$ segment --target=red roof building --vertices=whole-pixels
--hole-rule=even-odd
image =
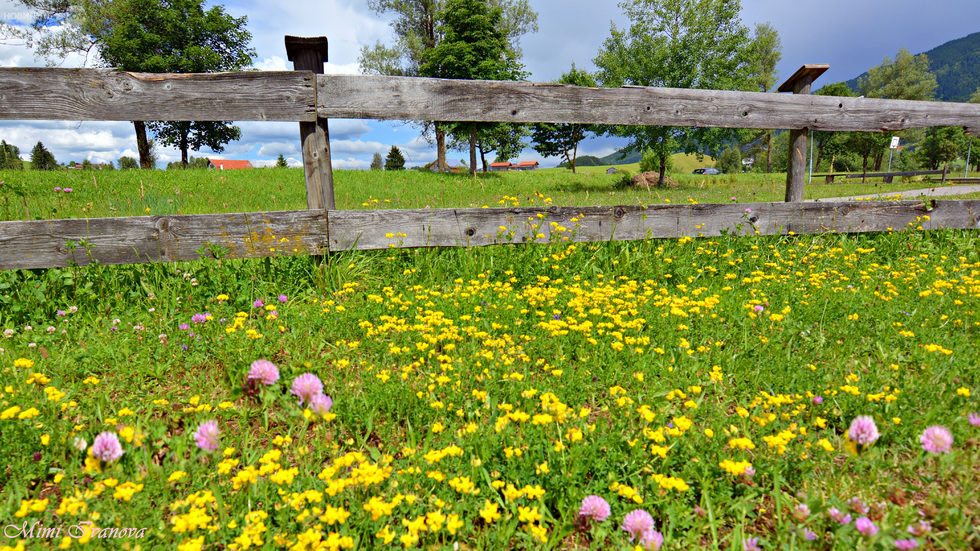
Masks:
[[[535,170],[539,168],[539,163],[536,161],[524,161],[512,166],[511,169],[516,170]]]
[[[208,168],[211,168],[221,170],[229,170],[250,169],[254,168],[250,161],[246,160],[209,159],[208,160]]]
[[[490,171],[505,171],[510,170],[513,165],[509,162],[501,162],[497,163],[490,163]]]

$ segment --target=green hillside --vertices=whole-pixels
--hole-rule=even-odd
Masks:
[[[962,38],[950,41],[924,53],[929,58],[931,71],[936,75],[938,86],[935,98],[941,101],[966,102],[980,87],[980,31]],[[845,83],[856,93],[858,89],[858,80],[867,76],[867,72]]]

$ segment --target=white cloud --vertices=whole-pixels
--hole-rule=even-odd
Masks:
[[[388,148],[379,142],[366,142],[359,140],[354,141],[350,140],[331,140],[331,153],[338,156],[343,155],[373,155],[374,152],[382,152]]]
[[[370,168],[370,162],[352,157],[349,157],[345,159],[333,159],[332,166],[335,169],[366,169]]]
[[[286,60],[278,56],[271,56],[253,64],[253,68],[262,71],[287,71],[291,69],[287,65]]]
[[[257,153],[259,156],[268,157],[276,157],[280,154],[286,155],[289,154],[300,154],[298,140],[295,142],[290,143],[284,142],[274,142],[266,143],[260,147]]]

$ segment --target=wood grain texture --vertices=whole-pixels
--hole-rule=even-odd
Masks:
[[[413,247],[474,246],[511,243],[618,241],[689,236],[748,235],[804,234],[828,232],[851,233],[898,230],[921,226],[927,229],[944,228],[980,228],[980,201],[936,201],[931,204],[917,201],[881,202],[859,202],[727,204],[588,207],[392,210],[330,211],[329,218],[331,251]]]
[[[157,120],[185,121],[202,120],[257,121],[316,121],[314,75],[308,72],[238,72],[203,74],[161,74],[121,72],[105,69],[0,68],[0,119],[17,120],[104,120],[108,121]]]
[[[321,254],[326,251],[326,211],[287,211],[224,214],[106,218],[0,222],[0,270],[67,266],[72,264],[87,265],[90,260],[85,248],[79,245],[73,252],[68,247],[69,240],[77,244],[84,239],[90,247],[91,256],[102,264],[117,264],[184,261],[199,259],[197,251],[209,243],[224,247],[227,258],[239,258],[302,254]]]
[[[555,242],[591,242],[729,235],[762,235],[809,234],[831,232],[850,233],[939,228],[980,229],[980,200],[948,201],[762,203],[589,207],[328,211],[293,211],[252,213],[7,222],[0,222],[0,270],[85,265],[90,261],[82,246],[72,253],[66,245],[70,241],[87,240],[93,258],[104,264],[197,260],[197,251],[210,242],[224,247],[228,258],[258,257],[303,254],[316,255],[331,251],[421,247],[446,247]]]
[[[560,84],[506,81],[477,81],[360,75],[353,76],[317,75],[317,113],[322,117],[377,119],[466,121],[585,123],[635,125],[690,126],[766,129],[802,129],[834,131],[892,131],[915,127],[938,126],[961,126],[980,132],[980,104],[912,101],[727,91],[637,87],[613,88],[585,88]]]

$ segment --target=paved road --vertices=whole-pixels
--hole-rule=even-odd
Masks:
[[[850,201],[873,198],[877,199],[881,198],[892,197],[898,194],[902,194],[902,199],[910,200],[924,196],[948,196],[952,195],[956,196],[969,193],[980,192],[980,185],[958,185],[954,186],[946,185],[912,190],[887,193],[859,195],[854,196],[813,199],[807,201],[820,202],[845,201]]]

